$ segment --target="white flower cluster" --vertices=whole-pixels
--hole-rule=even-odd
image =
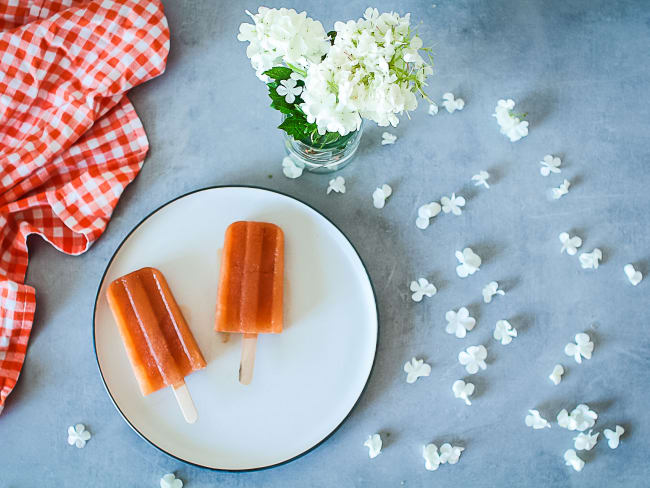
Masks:
[[[363,18],[356,21],[340,22],[335,23],[335,36],[333,45],[326,41],[326,34],[320,23],[292,10],[260,8],[257,15],[251,15],[256,25],[242,24],[238,40],[251,42],[246,52],[259,77],[264,80],[263,72],[277,65],[285,65],[304,74],[304,86],[300,107],[309,122],[317,125],[319,134],[338,133],[342,136],[359,129],[363,118],[373,120],[381,126],[396,126],[399,121],[397,115],[417,108],[415,93],[422,90],[426,77],[432,73],[432,67],[425,62],[419,52],[422,47],[421,38],[410,35],[410,15],[401,16],[393,12],[380,14],[377,9],[367,8]]]
[[[247,53],[259,79],[265,82],[269,80],[263,73],[273,67],[286,63],[304,69],[313,63],[318,63],[328,50],[329,44],[326,33],[321,23],[308,17],[305,12],[298,13],[292,9],[270,9],[266,7],[259,7],[257,15],[246,11],[255,24],[241,23],[238,40],[248,42]]]

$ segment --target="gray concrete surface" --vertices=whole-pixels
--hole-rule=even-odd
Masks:
[[[37,288],[37,313],[25,367],[0,419],[0,487],[158,486],[160,475],[173,470],[189,487],[386,486],[627,486],[647,486],[650,421],[648,308],[650,279],[632,288],[621,269],[631,261],[646,275],[650,270],[650,113],[648,49],[650,42],[650,9],[646,1],[478,1],[396,2],[376,1],[378,9],[409,11],[436,52],[436,71],[428,91],[436,99],[449,90],[467,101],[463,112],[428,117],[425,104],[393,131],[399,138],[395,146],[380,146],[382,128],[368,125],[357,159],[341,173],[347,179],[347,194],[326,196],[328,176],[312,175],[289,181],[280,172],[283,149],[277,114],[269,108],[265,88],[255,77],[242,45],[235,38],[244,8],[257,9],[254,2],[169,1],[165,3],[173,40],[166,74],[134,90],[131,95],[150,137],[151,151],[141,174],[125,193],[104,236],[82,257],[63,256],[37,238],[30,239],[31,259],[27,282]],[[359,250],[375,283],[381,318],[381,332],[375,370],[363,397],[343,427],[318,449],[288,465],[257,473],[218,473],[185,465],[160,453],[137,436],[120,417],[103,388],[93,354],[91,320],[96,287],[110,257],[124,236],[149,212],[178,195],[210,184],[257,184],[300,197],[338,224]],[[564,466],[563,452],[572,445],[572,433],[557,427],[537,432],[523,425],[528,408],[537,408],[548,418],[585,401],[600,414],[596,430],[621,424],[627,431],[615,452],[602,441],[589,454],[582,474]],[[463,347],[481,343],[488,347],[488,369],[472,378],[478,389],[471,408],[451,396],[451,383],[466,376],[455,358]],[[514,144],[501,135],[491,114],[498,99],[511,96],[530,117],[530,136]],[[305,9],[329,29],[337,19],[359,18],[367,5],[356,0],[344,2],[294,1],[281,4]],[[414,226],[418,206],[455,191],[469,200],[461,217],[439,216],[424,233]],[[597,271],[582,271],[577,258],[560,254],[559,232],[579,233],[586,249],[602,248],[605,260]],[[466,448],[458,464],[427,473],[421,457],[422,443],[451,441]],[[571,193],[558,202],[547,201],[546,190],[562,179],[539,176],[539,162],[547,152],[562,156],[562,176],[572,181]],[[467,304],[479,323],[464,341],[444,333],[444,312]],[[593,359],[579,366],[563,354],[564,345],[579,331],[588,331],[597,343]],[[480,272],[464,281],[455,276],[454,250],[471,245],[485,260]],[[440,287],[436,297],[415,305],[409,298],[408,281],[422,274]],[[431,376],[407,386],[401,367],[413,355],[426,358],[433,368]],[[66,445],[67,425],[83,421],[94,436],[83,451]],[[502,346],[491,338],[495,321],[507,317],[520,333],[511,345]],[[380,456],[370,461],[362,441],[375,431],[383,432],[386,446]],[[386,182],[395,190],[383,212],[372,208],[371,191]],[[481,302],[481,288],[496,279],[508,293],[487,306]],[[483,168],[492,172],[490,191],[470,186],[470,177]],[[558,361],[568,369],[561,386],[554,387],[546,377]]]

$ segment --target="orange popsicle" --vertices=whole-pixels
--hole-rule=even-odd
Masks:
[[[283,319],[284,233],[276,224],[261,222],[240,221],[232,224],[226,230],[219,282],[215,326],[217,331],[229,333],[243,333],[242,361],[240,367],[240,381],[247,385],[252,379],[255,348],[258,333],[282,333]]]
[[[133,370],[143,395],[147,395],[166,386],[172,386],[179,402],[191,400],[185,386],[184,377],[196,370],[204,368],[206,363],[162,273],[157,269],[145,267],[114,280],[109,286],[107,292],[107,299],[116,321]],[[183,410],[184,415],[192,413]]]

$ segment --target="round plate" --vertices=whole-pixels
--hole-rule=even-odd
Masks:
[[[287,462],[309,451],[330,436],[346,418],[358,400],[366,384],[374,362],[378,333],[378,319],[375,298],[368,274],[357,252],[338,228],[311,207],[288,196],[260,188],[228,186],[203,189],[175,199],[147,216],[124,240],[107,266],[97,295],[94,318],[94,342],[99,369],[108,392],[118,410],[133,429],[157,448],[183,461],[208,468],[223,470],[247,470],[264,468]],[[106,285],[120,276],[145,266],[157,267],[164,274],[207,362],[208,367],[185,378],[199,414],[198,421],[192,425],[185,423],[170,387],[142,397],[105,297]],[[213,329],[221,250],[227,225],[238,220],[268,221],[279,225],[285,232],[285,324],[281,335],[259,335],[253,383],[245,387],[238,382],[241,339],[236,333],[225,343]]]

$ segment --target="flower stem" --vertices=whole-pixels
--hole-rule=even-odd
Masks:
[[[304,70],[287,62],[287,66],[293,71],[298,73],[303,76],[307,76],[307,72]]]

